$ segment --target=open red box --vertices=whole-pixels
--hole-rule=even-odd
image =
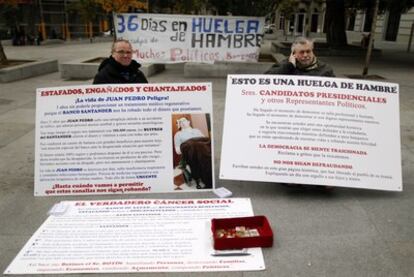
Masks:
[[[213,218],[212,221],[211,227],[213,235],[213,245],[214,249],[218,250],[233,249],[238,249],[252,247],[271,247],[273,244],[273,233],[269,223],[265,216],[253,216],[251,217],[225,218]],[[240,237],[217,237],[217,230],[227,230],[235,228],[241,226],[250,229],[256,229],[259,234],[258,236]]]

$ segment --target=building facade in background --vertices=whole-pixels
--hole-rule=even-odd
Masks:
[[[412,8],[405,13],[395,13],[388,11],[378,16],[377,21],[375,32],[375,38],[378,40],[389,41],[404,42],[408,42],[412,26],[414,23],[414,8]],[[372,16],[370,12],[362,11],[351,11],[347,19],[347,31],[360,33],[369,32],[371,28],[370,25],[372,20]]]
[[[323,37],[325,25],[325,1],[301,0],[303,1],[292,1],[290,7],[280,6],[272,16],[275,32],[279,36],[305,36],[309,34],[312,37]],[[386,11],[378,16],[374,39],[379,40],[399,42],[408,42],[412,26],[414,23],[414,8],[412,8],[404,13]],[[362,10],[350,9],[346,13],[348,40],[351,44],[355,39],[359,39],[363,33],[370,32],[372,19],[372,10]]]
[[[17,6],[13,8],[9,5],[5,5],[8,1],[4,0],[0,0],[1,9],[0,26],[0,39],[12,39],[14,45],[31,44],[36,39],[42,40],[47,39],[60,39],[67,40],[81,38],[91,38],[95,36],[100,36],[112,31],[112,19],[111,12],[106,11],[93,1],[63,0],[16,0]],[[96,4],[92,8],[80,6],[80,2]],[[145,2],[137,0],[135,6],[146,6]],[[132,8],[127,12],[143,12],[143,10],[136,8]]]
[[[39,40],[50,39],[59,39],[68,40],[80,38],[90,38],[105,35],[112,32],[113,26],[111,13],[99,8],[96,9],[92,17],[86,20],[81,16],[79,11],[75,11],[73,6],[81,1],[75,0],[16,0],[18,8],[6,13],[2,11],[0,19],[0,39],[12,39],[14,45],[32,44]],[[325,37],[325,1],[317,0],[290,0],[288,5],[280,5],[274,14],[270,16],[273,26],[274,33],[278,39],[289,36],[300,36]],[[414,7],[405,13],[387,11],[379,15],[375,32],[375,39],[384,41],[407,42],[414,24]],[[361,39],[362,34],[369,32],[372,18],[371,11],[348,9],[346,17],[346,28],[348,36],[348,43],[354,43]],[[173,9],[167,11],[154,7],[153,12],[163,12],[174,13]],[[134,8],[127,12],[146,12],[145,9]],[[136,0],[141,3],[148,8],[148,0]],[[212,14],[212,11],[203,7],[202,12]],[[7,0],[0,0],[0,5],[4,5]]]

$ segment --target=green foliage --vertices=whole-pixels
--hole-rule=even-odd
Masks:
[[[166,10],[173,11],[177,2],[181,2],[182,1],[164,0],[151,0],[150,3],[151,9],[156,11],[159,12]]]
[[[174,10],[178,12],[179,13],[188,14],[192,13],[199,14],[202,8],[206,6],[208,2],[207,0],[183,0],[179,1],[175,1]]]
[[[385,12],[386,10],[402,12],[406,12],[409,9],[414,6],[414,0],[380,0],[379,5],[379,9],[381,12]],[[346,0],[345,3],[345,7],[348,8],[360,9],[364,10],[366,9],[370,9],[374,6],[375,0]]]
[[[82,21],[86,22],[90,22],[94,21],[97,17],[99,9],[99,5],[97,4],[95,0],[79,0],[74,2],[73,2],[69,5],[68,6],[68,11],[69,13],[78,14],[82,20]]]
[[[0,17],[2,17],[7,26],[11,28],[18,26],[19,24],[22,20],[22,14],[18,6],[18,1],[16,0],[5,0],[1,2],[0,7]],[[8,60],[3,48],[3,47],[0,40],[0,64],[8,64]]]
[[[281,0],[258,0],[254,1],[246,0],[209,0],[209,2],[217,11],[221,15],[226,15],[229,13],[236,16],[264,16],[269,14],[273,12],[277,6],[277,4]]]
[[[23,19],[23,16],[19,7],[16,0],[13,1],[9,0],[5,0],[7,1],[2,1],[0,5],[0,15],[3,19],[7,26],[12,28],[19,25],[20,21],[21,23]]]
[[[147,4],[146,0],[94,0],[98,6],[106,12],[108,13],[115,12],[117,13],[128,12],[135,9],[146,10],[148,10]]]
[[[207,7],[216,10],[219,15],[227,15],[229,14],[241,16],[262,16],[267,15],[275,11],[276,9],[283,10],[285,14],[293,14],[300,1],[296,0],[180,0],[176,1],[170,0],[150,0],[151,6],[157,10],[161,10],[166,9],[172,12],[183,13],[198,13],[203,5]],[[396,10],[405,11],[414,5],[414,0],[380,0],[380,10]],[[371,8],[374,4],[375,0],[342,0],[338,2],[344,2],[346,8],[363,9]],[[326,0],[312,0],[313,2],[318,3],[326,2]]]
[[[281,14],[286,17],[289,17],[294,14],[298,7],[298,2],[294,0],[280,0],[278,5],[278,9]]]

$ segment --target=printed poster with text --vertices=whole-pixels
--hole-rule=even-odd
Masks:
[[[43,88],[37,90],[35,176],[35,196],[57,195],[109,194],[194,191],[214,188],[212,113],[212,83],[166,83],[160,84],[109,85],[94,85],[63,87]]]
[[[229,75],[227,81],[227,89],[220,173],[220,178],[227,179],[334,186],[397,191],[402,191],[402,174],[401,163],[399,109],[399,85],[394,83],[320,77],[273,75]]]
[[[245,17],[198,15],[156,14],[128,13],[114,14],[114,22],[117,39],[127,39],[134,47],[133,58],[142,63],[175,63],[190,62],[213,63],[217,61],[235,61],[256,62],[259,56],[260,48],[264,34],[264,17]]]
[[[61,201],[58,208],[52,210],[59,211],[56,215],[52,213],[42,225],[28,241],[4,272],[4,274],[49,274],[155,272],[200,272],[223,271],[256,271],[266,269],[261,248],[249,248],[241,255],[224,255],[213,250],[211,223],[211,218],[222,218],[254,216],[250,198],[234,198],[232,199],[141,199],[82,201]]]

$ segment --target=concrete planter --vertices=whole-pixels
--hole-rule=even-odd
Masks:
[[[91,62],[91,60],[87,60],[81,59],[83,60],[75,60],[71,62],[65,63],[60,64],[61,78],[66,79],[76,79],[81,80],[92,79],[98,71],[98,69],[100,62]],[[155,74],[164,70],[166,66],[163,64],[142,64],[140,69],[147,78]]]
[[[58,71],[58,60],[43,60],[41,61],[32,61],[22,64],[1,69],[0,70],[0,82],[5,83],[32,77],[46,74],[51,73]]]
[[[69,62],[59,64],[60,68],[61,78],[66,79],[71,79],[84,80],[93,78],[97,72],[98,71],[99,63],[94,63],[88,62],[83,59],[80,59]]]
[[[270,62],[260,62],[256,63],[248,62],[224,62],[220,61],[213,64],[193,63],[186,63],[184,66],[184,77],[195,77],[218,78],[225,77],[229,74],[262,74],[274,64]]]
[[[262,74],[269,69],[272,65],[277,64],[286,57],[281,54],[273,54],[272,52],[270,61],[256,62],[239,62],[217,61],[213,64],[195,63],[186,63],[184,66],[184,77],[199,77],[216,78],[220,78],[227,77],[228,74]]]
[[[147,77],[149,77],[165,70],[165,64],[142,64],[142,66],[140,69],[144,74]]]
[[[367,50],[359,46],[353,45],[349,45],[345,47],[341,48],[333,48],[329,47],[326,43],[322,42],[315,41],[315,52],[317,56],[343,56],[348,57],[346,56],[353,57],[357,56],[364,57],[366,54]],[[271,47],[271,52],[276,53],[281,53],[288,56],[291,52],[291,43],[285,42],[272,42]],[[381,56],[382,52],[380,49],[372,49],[372,56],[376,57]]]

